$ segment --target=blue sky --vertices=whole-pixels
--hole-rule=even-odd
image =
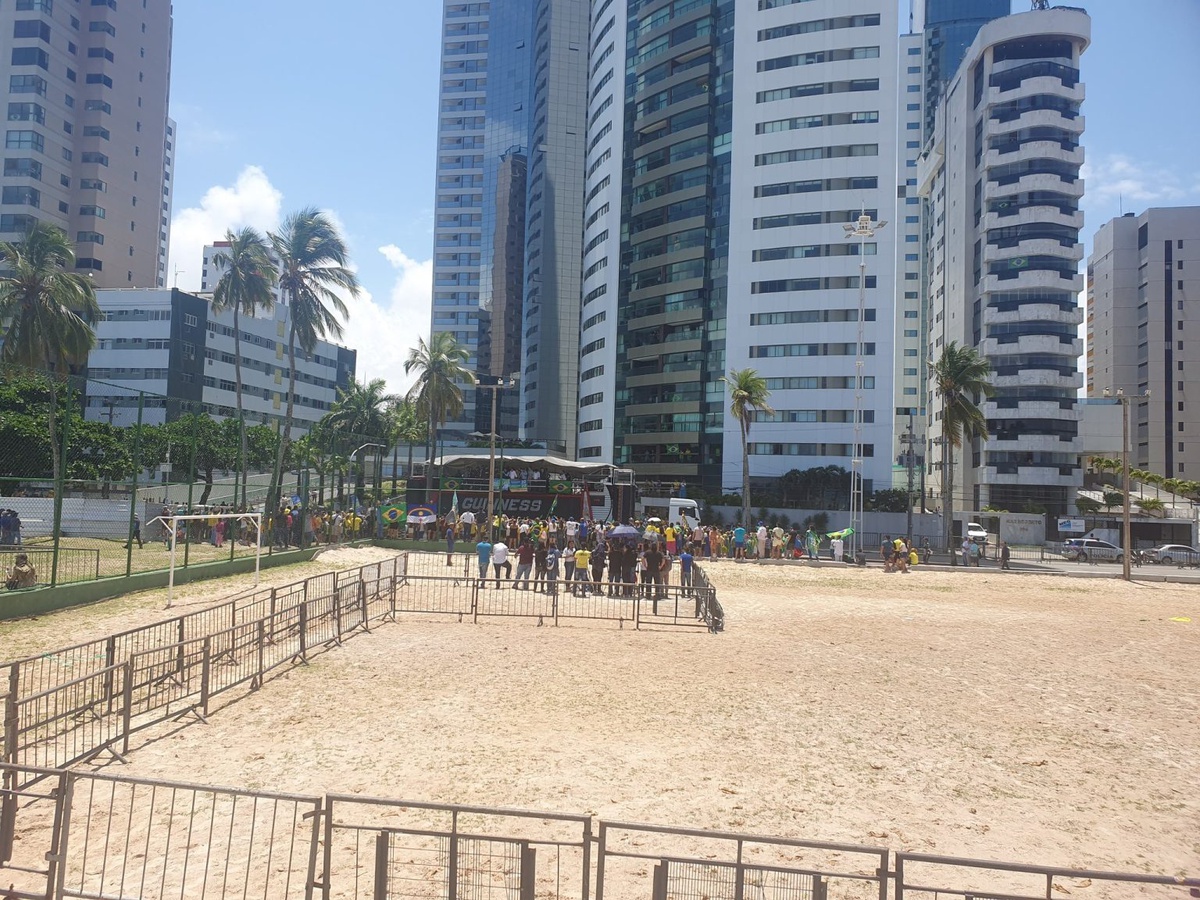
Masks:
[[[176,0],[171,109],[178,126],[171,261],[181,288],[199,287],[201,247],[234,226],[274,227],[286,212],[310,204],[330,210],[341,222],[367,295],[353,303],[344,343],[359,349],[359,377],[386,377],[393,391],[406,386],[401,365],[409,347],[428,331],[431,278],[433,195],[441,0],[354,0],[343,7],[316,0]],[[1093,42],[1085,56],[1086,239],[1110,217],[1152,206],[1200,204],[1200,100],[1200,0],[1074,0],[1093,16]],[[1029,9],[1028,0],[1014,0],[1014,12]]]

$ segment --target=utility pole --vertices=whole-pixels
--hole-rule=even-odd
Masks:
[[[901,440],[907,447],[906,457],[907,471],[907,514],[906,537],[911,542],[913,534],[913,499],[915,468],[915,459],[914,446],[915,438],[914,429],[913,414],[910,410],[907,434],[902,435]]]

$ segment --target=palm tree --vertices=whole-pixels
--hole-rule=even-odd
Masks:
[[[91,324],[101,316],[91,279],[74,272],[75,254],[67,234],[51,224],[38,222],[20,242],[0,243],[0,262],[7,271],[0,277],[0,323],[8,322],[0,352],[0,362],[35,369],[50,369],[49,386],[51,405],[48,430],[55,481],[63,473],[57,437],[57,398],[55,376],[58,366],[83,363],[96,341]]]
[[[329,337],[340,338],[343,332],[342,321],[348,318],[348,310],[339,291],[355,298],[360,293],[358,278],[348,267],[348,249],[336,226],[327,215],[313,207],[307,207],[288,216],[279,232],[267,235],[280,269],[278,281],[283,300],[289,307],[288,355],[290,372],[286,417],[281,445],[285,448],[290,440],[290,431],[294,408],[296,374],[295,355],[297,343],[306,354],[312,353],[318,340]]]
[[[245,507],[247,490],[247,443],[242,394],[242,380],[240,342],[240,314],[245,314],[252,317],[259,311],[268,311],[274,308],[274,289],[278,276],[267,241],[258,231],[250,227],[244,227],[236,232],[229,230],[225,236],[229,246],[213,255],[212,261],[215,269],[223,273],[216,286],[211,306],[214,314],[232,309],[235,344],[235,366],[236,396],[240,435],[241,505]]]
[[[1136,506],[1145,514],[1150,515],[1161,512],[1165,509],[1165,505],[1161,499],[1155,498],[1141,498],[1135,501]]]
[[[1146,482],[1152,485],[1156,488],[1155,499],[1159,499],[1161,487],[1165,481],[1165,476],[1155,473],[1149,473],[1145,479]]]
[[[730,400],[730,412],[738,421],[741,429],[742,461],[742,526],[749,529],[751,505],[749,461],[749,435],[750,427],[756,413],[774,414],[774,410],[768,405],[769,393],[766,382],[754,369],[733,370],[723,379],[726,383]]]
[[[356,442],[365,441],[383,444],[388,440],[390,428],[389,408],[396,398],[386,392],[386,380],[378,378],[362,384],[356,382],[338,391],[338,397],[329,413],[323,417],[323,423],[331,432],[351,436]],[[357,493],[361,498],[365,468],[360,464],[356,479]]]
[[[449,419],[460,415],[464,407],[462,391],[458,383],[475,384],[474,375],[463,365],[469,358],[468,350],[458,345],[454,335],[448,332],[435,332],[428,343],[421,337],[416,348],[411,348],[404,364],[405,373],[417,370],[417,379],[408,392],[407,398],[428,425],[427,440],[436,444],[437,428],[444,426]],[[429,476],[427,472],[426,481],[426,497],[428,498]],[[433,458],[431,446],[428,457]]]
[[[994,389],[987,380],[991,370],[987,360],[971,347],[961,346],[952,340],[932,368],[936,385],[942,397],[942,435],[944,454],[943,493],[944,518],[943,522],[944,538],[950,553],[951,565],[955,564],[956,556],[949,546],[953,516],[953,477],[954,449],[961,446],[964,440],[978,437],[986,440],[988,436],[986,417],[978,404],[979,396],[992,396]]]
[[[393,493],[395,493],[396,473],[398,466],[398,448],[401,441],[408,444],[408,456],[406,473],[411,473],[412,467],[413,446],[415,442],[426,440],[427,428],[414,403],[405,398],[395,398],[389,411],[390,425],[389,440],[393,446]]]

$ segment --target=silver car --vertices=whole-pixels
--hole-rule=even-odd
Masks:
[[[1151,561],[1162,564],[1200,565],[1200,550],[1185,545],[1167,544],[1144,551],[1144,556]]]
[[[1124,556],[1123,551],[1114,544],[1098,539],[1073,538],[1064,541],[1060,553],[1066,559],[1080,562],[1095,561],[1114,561],[1118,563],[1123,562]]]

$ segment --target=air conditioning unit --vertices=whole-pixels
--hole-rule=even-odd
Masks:
[[[610,480],[612,484],[619,485],[630,486],[634,484],[634,471],[630,469],[613,468]]]

